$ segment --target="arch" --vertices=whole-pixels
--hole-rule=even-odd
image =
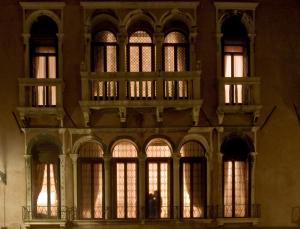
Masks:
[[[246,160],[249,157],[251,152],[255,152],[255,148],[252,140],[247,134],[239,132],[232,132],[225,136],[221,145],[220,151],[223,153],[225,158],[229,158]]]
[[[205,157],[205,149],[201,143],[197,141],[193,140],[189,141],[188,141],[183,144],[180,150],[180,153],[181,157]]]
[[[138,150],[136,145],[133,141],[126,139],[121,139],[117,141],[113,144],[113,145],[111,149],[111,153],[112,157],[117,157],[115,158],[122,157],[138,157]],[[116,149],[116,147],[123,145],[125,144],[123,143],[128,144],[129,150],[131,151],[133,149],[129,149],[132,148],[133,147],[134,148],[136,155],[132,156],[134,155],[129,155],[125,154],[121,155],[116,155],[119,153],[125,153],[123,152],[118,152],[117,154],[117,151],[115,156],[114,154],[115,150],[118,151],[124,151],[124,149]],[[131,147],[129,146],[133,146]]]
[[[92,18],[88,18],[86,21],[86,25],[90,25],[90,32],[94,33],[99,31],[100,30],[108,30],[112,31],[115,35],[120,31],[119,24],[119,19],[107,13],[101,13],[103,14],[98,14]]]
[[[113,150],[115,146],[121,142],[126,141],[132,144],[135,148],[137,152],[137,155],[139,158],[140,152],[139,148],[140,149],[139,145],[135,142],[133,138],[126,136],[120,136],[116,138],[109,144],[109,152],[111,156],[113,151]]]
[[[71,152],[74,154],[78,154],[79,151],[81,146],[86,143],[90,142],[99,144],[102,149],[105,155],[105,153],[107,148],[99,138],[94,136],[88,135],[89,136],[84,136],[80,138],[77,140],[76,141],[73,145]]]
[[[47,134],[41,134],[37,136],[36,136],[30,140],[30,141],[27,145],[27,150],[26,154],[28,155],[32,155],[33,148],[37,145],[42,144],[52,144],[57,146],[59,150],[59,154],[62,154],[63,150],[62,149],[62,145],[61,143],[55,136]]]
[[[123,23],[124,27],[125,25],[125,30],[128,32],[131,28],[136,26],[135,23],[139,22],[139,23],[143,22],[149,25],[152,28],[148,28],[148,30],[151,29],[153,33],[155,26],[156,22],[156,18],[152,13],[139,9],[129,12],[124,18]]]
[[[60,19],[53,11],[47,10],[37,10],[29,15],[25,21],[23,30],[25,34],[30,34],[31,27],[34,22],[41,16],[46,16],[53,20],[56,24],[58,29],[58,33],[63,33],[63,27]]]
[[[173,9],[173,10],[168,11],[162,15],[158,22],[161,27],[164,28],[170,23],[173,21],[177,21],[181,22],[190,30],[185,32],[190,32],[193,27],[196,26],[196,22],[195,20],[189,13],[181,11],[177,9]]]
[[[166,139],[167,138],[157,137],[153,137],[155,138],[151,138],[146,145],[145,149],[145,153],[147,157],[172,157],[173,152],[173,148],[171,142]],[[158,146],[160,145],[162,146],[165,145],[168,147],[170,154],[170,155],[167,154],[169,153],[165,151],[163,154],[166,154],[162,156],[147,156],[147,152],[150,146]]]
[[[189,134],[185,136],[184,136],[182,140],[180,142],[178,146],[177,151],[180,152],[180,150],[185,143],[190,141],[194,141],[198,142],[204,147],[205,151],[205,157],[210,158],[212,150],[208,143],[208,142],[205,137],[199,134]]]

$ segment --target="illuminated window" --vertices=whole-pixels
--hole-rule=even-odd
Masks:
[[[59,180],[59,169],[58,148],[54,145],[46,143],[42,144],[38,144],[34,146],[32,151],[33,155],[32,178],[32,182],[33,218],[59,218],[60,216],[59,211],[60,207],[59,194],[60,187]]]
[[[105,72],[117,72],[117,41],[115,36],[112,32],[108,31],[100,31],[94,35],[92,44],[93,56],[92,67],[93,71],[98,73]],[[118,86],[116,81],[105,80],[105,81],[100,79],[100,81],[96,80],[93,84],[93,92],[94,96],[99,97],[113,97],[117,96],[118,92]]]
[[[35,106],[56,106],[56,86],[49,85],[46,82],[42,83],[44,79],[53,79],[57,78],[57,36],[56,38],[57,31],[57,27],[55,23],[49,18],[45,16],[41,16],[32,26],[31,31],[30,45],[31,51],[31,71],[32,77],[42,80],[41,81],[40,85],[32,88],[33,99],[32,104]]]
[[[127,47],[127,64],[129,72],[149,72],[154,71],[154,48],[151,36],[145,31],[139,30],[130,35],[129,40]],[[137,79],[137,81],[130,81],[129,84],[128,96],[131,98],[151,98],[154,93],[154,82],[149,80]]]
[[[169,146],[164,139],[153,139],[148,145],[146,149],[147,159],[147,166],[146,195],[146,212],[147,218],[171,218],[171,212],[170,210],[172,201],[171,192],[170,187],[171,189],[171,150]]]
[[[113,182],[114,192],[113,199],[114,207],[114,211],[113,218],[124,219],[137,218],[137,200],[138,202],[137,193],[137,174],[138,170],[137,151],[135,147],[132,143],[125,141],[120,141],[113,149]]]
[[[205,214],[206,204],[206,166],[205,151],[203,147],[200,143],[194,141],[190,141],[183,145],[180,152],[181,156],[180,164],[181,170],[181,204],[182,202],[181,210],[181,214],[183,218],[204,218],[206,213]]]
[[[225,104],[243,104],[248,103],[247,99],[249,87],[248,85],[243,85],[243,81],[242,81],[237,78],[247,77],[249,73],[248,69],[249,61],[248,57],[249,53],[248,49],[249,45],[248,33],[244,25],[242,24],[240,15],[236,15],[228,18],[224,22],[222,26],[222,31],[223,35],[222,39],[223,53],[223,76],[227,79],[226,82],[228,82],[224,85],[225,95],[224,100]]]
[[[251,206],[249,204],[249,193],[250,185],[249,173],[250,175],[249,160],[250,152],[254,151],[252,143],[250,139],[234,135],[229,135],[224,141],[221,147],[221,150],[224,154],[223,159],[223,202],[224,206],[223,211],[224,217],[248,217],[250,213]]]
[[[188,44],[185,35],[179,32],[174,31],[169,33],[165,36],[163,47],[163,49],[164,71],[169,72],[179,72],[188,70]],[[165,82],[165,87],[164,89],[165,93],[165,97],[171,97],[177,96],[181,98],[187,97],[187,81],[182,80],[178,81],[171,80]]]
[[[104,218],[104,175],[103,156],[103,152],[101,147],[98,143],[89,142],[82,145],[79,150],[78,169],[78,208],[77,213],[79,218],[84,219],[100,219]]]

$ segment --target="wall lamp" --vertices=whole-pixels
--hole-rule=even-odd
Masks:
[[[6,173],[2,172],[1,170],[0,172],[0,183],[6,184]]]

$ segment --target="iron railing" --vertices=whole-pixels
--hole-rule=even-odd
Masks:
[[[250,205],[244,204],[234,204],[236,205],[231,205],[215,206],[214,213],[214,218],[260,218],[261,215],[260,206],[259,204],[254,204]]]
[[[63,206],[60,207],[56,206],[23,206],[22,209],[22,213],[23,221],[42,220],[51,220],[49,219],[56,220],[68,220],[69,218],[69,210],[67,207]]]

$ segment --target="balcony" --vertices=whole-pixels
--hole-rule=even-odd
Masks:
[[[217,112],[218,113],[219,123],[221,124],[223,121],[224,114],[229,113],[233,114],[236,113],[253,113],[253,122],[258,118],[260,111],[262,107],[260,101],[260,78],[256,77],[231,77],[225,78],[218,78],[219,88],[219,104]]]
[[[85,72],[81,72],[82,88],[82,99],[80,105],[84,116],[86,127],[89,123],[90,119],[90,110],[97,110],[110,108],[114,108],[119,111],[120,118],[120,122],[126,122],[126,108],[155,108],[157,122],[161,122],[164,108],[186,109],[191,108],[194,125],[198,125],[199,113],[202,102],[200,95],[200,71],[194,72],[114,72],[97,74],[93,72],[89,74]]]
[[[63,84],[62,79],[49,79],[23,78],[19,78],[19,106],[17,109],[19,113],[21,120],[25,120],[25,118],[49,115],[55,116],[60,121],[60,125],[62,125],[63,117],[64,116],[62,94],[62,90]]]

